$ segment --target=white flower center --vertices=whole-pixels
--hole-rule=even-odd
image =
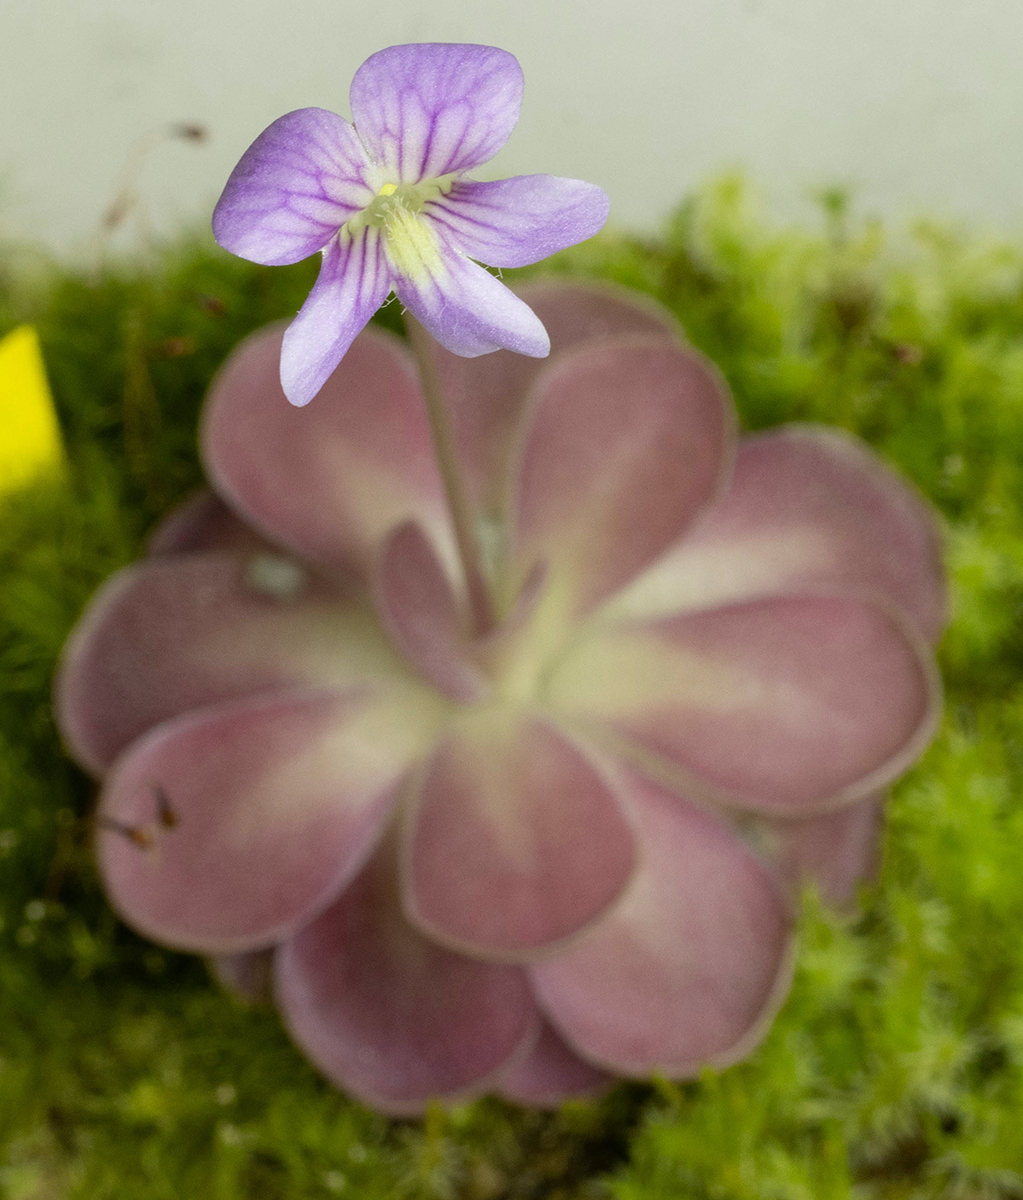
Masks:
[[[377,227],[384,233],[388,255],[394,268],[406,278],[419,278],[436,275],[444,264],[437,234],[428,217],[420,214],[424,205],[446,193],[452,185],[453,176],[445,176],[413,184],[385,183],[367,207],[348,224],[353,231],[362,226]]]

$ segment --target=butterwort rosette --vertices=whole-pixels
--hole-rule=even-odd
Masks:
[[[615,1076],[684,1078],[743,1056],[764,1032],[788,988],[797,893],[808,879],[831,901],[846,901],[872,867],[884,792],[931,738],[940,701],[931,647],[944,622],[943,582],[933,513],[858,440],[820,427],[792,426],[739,438],[725,383],[658,308],[602,288],[536,283],[519,294],[549,329],[554,352],[544,364],[504,352],[473,359],[434,349],[481,534],[499,621],[484,635],[473,634],[412,359],[400,339],[372,328],[360,334],[311,407],[286,405],[276,371],[283,330],[262,330],[238,348],[211,387],[201,437],[212,493],[190,502],[157,532],[151,555],[104,586],[69,642],[58,686],[59,717],[71,752],[104,782],[96,821],[99,865],[113,905],[134,928],[164,944],[216,957],[221,974],[245,986],[270,962],[276,1002],[295,1040],[328,1077],[369,1103],[395,1114],[491,1091],[531,1105],[594,1092]]]
[[[292,264],[321,250],[323,259],[316,285],[283,339],[280,368],[283,390],[294,404],[305,404],[316,394],[366,323],[393,290],[400,301],[442,345],[460,356],[478,356],[504,347],[529,356],[545,357],[551,346],[542,322],[526,303],[477,263],[499,268],[529,265],[597,233],[607,220],[609,200],[599,187],[579,180],[534,174],[496,181],[474,181],[468,173],[489,161],[504,145],[518,120],[523,94],[523,73],[513,54],[490,46],[426,43],[390,47],[371,56],[356,72],[350,90],[352,122],[319,107],[294,111],[276,120],[248,149],[233,172],[215,209],[212,228],[219,244],[240,256],[265,265]]]

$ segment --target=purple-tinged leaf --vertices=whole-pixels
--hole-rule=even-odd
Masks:
[[[378,613],[394,644],[424,678],[452,699],[468,703],[478,700],[487,690],[487,682],[468,655],[469,645],[464,618],[450,582],[429,541],[416,523],[409,521],[399,526],[386,541],[374,572],[373,591]]]
[[[517,709],[496,707],[467,712],[441,741],[407,813],[402,868],[406,908],[412,920],[432,936],[467,953],[519,962],[582,930],[601,915],[623,891],[636,864],[631,829],[610,782],[582,751],[554,727]]]
[[[355,684],[388,680],[394,685],[415,687],[415,681],[369,611],[315,578],[295,561],[275,553],[240,554],[215,551],[150,559],[122,570],[105,584],[66,644],[56,686],[56,708],[63,733],[77,760],[99,776],[135,738],[169,718],[222,701],[299,687],[346,689]]]
[[[419,710],[367,692],[344,695],[305,693],[235,703],[193,712],[159,726],[129,748],[106,781],[97,816],[97,853],[108,896],[127,922],[146,935],[171,946],[216,954],[235,953],[273,945],[303,926],[332,901],[365,860],[379,834],[402,776],[433,733]]]
[[[865,444],[835,429],[796,425],[740,439],[733,476],[728,490],[699,520],[684,539],[611,604],[613,612],[624,616],[651,616],[708,607],[769,594],[831,588],[877,590],[906,612],[930,641],[937,638],[945,622],[946,602],[939,532],[935,512],[898,474],[875,456]]]
[[[875,794],[832,811],[804,820],[772,820],[767,836],[769,849],[782,874],[797,888],[808,883],[813,884],[824,901],[833,905],[846,905],[853,899],[860,884],[873,878],[879,867],[879,842],[882,826],[884,794]]]
[[[360,336],[328,382],[317,404],[298,410],[286,404],[276,375],[282,332],[279,326],[254,334],[235,351],[213,383],[206,403],[201,440],[207,471],[217,490],[258,528],[315,563],[366,578],[384,537],[396,524],[415,516],[447,561],[454,561],[453,544],[423,404],[410,357],[399,339],[371,328]]]
[[[509,530],[518,579],[528,574],[539,560],[549,565],[548,600],[571,618],[617,591],[677,539],[722,487],[731,459],[734,420],[726,387],[714,368],[694,352],[658,338],[639,337],[578,348],[562,355],[535,379],[520,449],[512,465]]]
[[[591,1100],[612,1085],[612,1076],[580,1059],[564,1042],[548,1023],[544,1022],[538,1041],[526,1058],[516,1061],[501,1074],[495,1089],[504,1099],[524,1106],[546,1108],[555,1108],[567,1100]]]
[[[558,666],[547,696],[553,711],[624,738],[620,748],[627,754],[655,754],[668,772],[674,767],[691,788],[707,790],[715,802],[770,814],[801,816],[867,795],[902,773],[932,737],[940,707],[939,682],[926,647],[908,621],[870,599],[839,594],[770,597],[670,618],[601,627],[582,640]]]
[[[588,1059],[620,1074],[643,1077],[657,1070],[671,1077],[691,1077],[706,1065],[725,1065],[744,1055],[763,1033],[787,989],[791,958],[790,917],[784,898],[771,876],[722,821],[646,779],[634,775],[629,787],[639,815],[640,869],[626,896],[584,940],[558,957],[529,968],[540,1005],[567,1043]]]
[[[472,500],[492,520],[499,520],[507,489],[508,460],[522,417],[531,382],[548,363],[506,350],[467,359],[436,345],[434,353],[451,413],[461,461]],[[515,292],[538,316],[550,336],[552,357],[580,343],[636,334],[660,336],[677,343],[682,332],[670,314],[650,299],[608,284],[551,279],[514,288]]]
[[[539,1031],[539,1018],[524,976],[519,968],[479,962],[443,948],[423,937],[402,915],[396,890],[395,865],[385,846],[336,903],[277,952],[276,970],[278,1002],[289,1030],[302,1049],[332,1081],[380,1110],[402,1115],[419,1114],[431,1098],[463,1098],[487,1090],[493,1078],[514,1059],[527,1054]]]
[[[236,516],[218,496],[207,488],[201,488],[172,510],[159,522],[148,538],[147,553],[152,556],[168,556],[208,550],[229,550],[252,553],[260,552],[275,553],[275,548]]]

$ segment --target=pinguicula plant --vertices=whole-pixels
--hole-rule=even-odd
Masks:
[[[472,261],[526,263],[597,230],[607,211],[601,192],[583,183],[538,177],[478,185],[462,175],[495,153],[516,120],[522,78],[512,56],[481,46],[413,46],[381,51],[360,68],[352,89],[353,126],[318,109],[282,117],[244,156],[218,207],[215,228],[224,244],[262,262],[287,262],[322,248],[321,278],[294,325],[259,331],[235,351],[210,388],[200,438],[211,490],[189,501],[156,532],[149,557],[107,583],[69,641],[58,683],[58,714],[72,754],[104,782],[96,822],[99,865],[114,906],[134,928],[165,944],[211,956],[221,977],[250,992],[265,973],[292,1037],[328,1077],[369,1103],[396,1114],[491,1091],[534,1105],[592,1093],[616,1076],[686,1076],[742,1057],[764,1032],[788,988],[797,892],[809,879],[833,902],[847,901],[872,867],[885,790],[928,743],[940,704],[931,648],[944,622],[943,580],[934,514],[906,484],[851,437],[808,425],[739,437],[726,384],[662,309],[623,292],[562,282],[509,290]],[[391,288],[413,315],[407,341],[364,325]]]

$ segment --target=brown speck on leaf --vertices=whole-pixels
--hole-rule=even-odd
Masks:
[[[97,821],[100,828],[116,833],[126,838],[141,849],[149,849],[153,843],[152,836],[142,827],[132,826],[108,817],[102,817]]]
[[[184,336],[170,337],[163,341],[158,348],[158,352],[164,357],[171,358],[185,357],[195,352],[195,340]]]
[[[195,297],[196,302],[207,312],[214,316],[221,317],[227,313],[227,305],[220,299],[214,296],[202,293],[198,293]]]
[[[154,785],[154,792],[157,802],[159,824],[166,829],[176,828],[179,822],[178,817],[171,806],[169,799],[163,788],[158,785]]]
[[[895,355],[900,363],[915,365],[921,363],[923,356],[923,349],[918,345],[911,343],[897,343],[894,349]]]

